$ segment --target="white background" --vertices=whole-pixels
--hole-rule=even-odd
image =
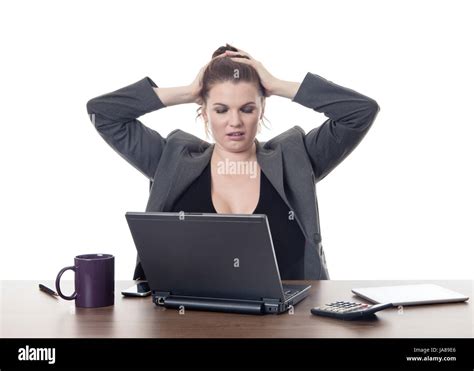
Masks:
[[[136,252],[124,215],[126,211],[145,211],[148,195],[149,180],[121,158],[104,142],[89,121],[85,105],[89,99],[150,76],[161,88],[189,84],[217,47],[227,42],[250,53],[278,78],[301,82],[308,71],[374,98],[382,108],[372,128],[356,150],[337,168],[317,185],[323,243],[331,279],[473,279],[473,147],[474,123],[472,117],[474,76],[472,2],[402,1],[385,2],[371,1],[198,1],[75,1],[22,1],[0,3],[0,31],[2,42],[0,98],[1,106],[1,279],[53,279],[61,267],[71,264],[76,254],[102,252],[116,255],[116,279],[132,279]],[[264,141],[298,124],[307,131],[325,122],[325,116],[281,97],[268,98],[265,115],[271,122],[271,130],[264,129],[258,139]],[[197,105],[172,106],[142,117],[142,121],[165,136],[176,127],[206,139],[202,123],[195,120]]]

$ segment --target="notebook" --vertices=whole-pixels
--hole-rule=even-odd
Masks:
[[[355,288],[350,290],[355,294],[373,303],[391,303],[395,305],[411,305],[428,304],[441,303],[460,302],[468,300],[469,297],[461,293],[450,290],[435,284],[411,284],[409,285],[388,286],[380,287],[375,287]]]

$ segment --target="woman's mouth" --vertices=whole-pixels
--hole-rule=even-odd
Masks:
[[[226,135],[229,139],[235,141],[239,141],[244,139],[244,132],[233,132]]]

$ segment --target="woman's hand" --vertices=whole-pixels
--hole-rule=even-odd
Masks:
[[[237,62],[248,64],[255,68],[255,69],[259,75],[262,84],[266,91],[266,97],[268,97],[275,94],[277,87],[281,81],[275,77],[264,67],[262,63],[258,61],[253,58],[247,53],[242,50],[237,48],[237,52],[227,50],[224,54],[229,57],[233,60]],[[249,59],[238,56],[241,55],[248,57]]]
[[[226,56],[225,53],[224,53],[217,56],[206,64],[206,65],[201,68],[198,74],[194,80],[189,86],[191,96],[192,96],[190,104],[191,103],[195,103],[199,105],[201,105],[204,103],[199,95],[200,90],[201,92],[202,86],[202,78],[205,70],[211,61],[217,58],[220,58]]]
[[[202,85],[202,78],[204,71],[206,68],[208,64],[205,65],[205,66],[201,68],[198,74],[194,80],[189,86],[190,92],[192,98],[190,103],[195,103],[202,106],[203,102],[199,95]]]

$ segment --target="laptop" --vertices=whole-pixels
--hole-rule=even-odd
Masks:
[[[254,314],[283,313],[302,300],[309,294],[310,285],[282,284],[272,241],[268,220],[266,214],[230,214],[171,212],[127,212],[125,215],[146,276],[152,292],[152,299],[155,304],[169,308],[231,312]]]

